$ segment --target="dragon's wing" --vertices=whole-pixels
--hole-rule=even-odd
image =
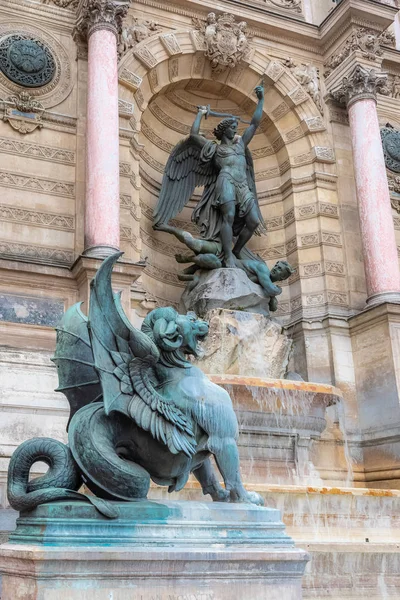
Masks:
[[[80,310],[81,303],[77,303],[67,310],[60,324],[57,328],[57,338],[55,354],[52,360],[57,366],[59,381],[59,386],[56,391],[63,392],[67,398],[70,405],[70,415],[67,428],[72,417],[82,407],[90,403],[101,399],[102,391],[98,375],[94,367],[94,360],[87,327],[87,318]]]
[[[114,264],[123,253],[116,253],[104,261],[91,284],[91,291],[89,317],[89,330],[95,365],[102,387],[105,411],[107,415],[114,411],[118,411],[130,417],[143,429],[150,432],[153,437],[167,445],[172,453],[184,452],[190,456],[194,454],[196,444],[190,419],[171,402],[156,391],[150,380],[150,375],[154,375],[152,367],[156,364],[160,356],[158,348],[148,335],[132,326],[123,311],[120,301],[120,296],[113,294],[111,284],[111,275]]]
[[[217,177],[217,173],[213,165],[212,160],[200,160],[202,149],[190,136],[177,144],[173,150],[167,162],[162,182],[159,198],[154,213],[154,225],[168,223],[170,219],[174,218],[185,206],[190,199],[196,187],[201,186],[207,186],[215,182]]]
[[[257,228],[256,235],[266,234],[267,230],[266,225],[261,213],[258,201],[255,178],[254,164],[251,152],[247,145],[245,151],[247,166],[247,179],[249,187],[253,194],[256,202],[256,206],[260,222],[260,224]]]
[[[131,325],[124,314],[118,298],[113,293],[111,285],[111,275],[114,264],[123,253],[119,252],[107,258],[102,264],[91,284],[89,316],[89,332],[94,358],[95,367],[99,375],[103,394],[104,409],[107,415],[114,410],[121,410],[125,412],[124,408],[130,402],[133,393],[131,381],[129,375],[128,366],[133,357],[150,357],[157,362],[159,355],[158,349],[148,336]]]

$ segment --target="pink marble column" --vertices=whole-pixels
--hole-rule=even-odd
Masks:
[[[102,257],[118,249],[120,241],[119,172],[119,133],[118,100],[117,45],[114,32],[99,29],[93,32],[88,41],[88,79],[86,191],[85,222],[85,253]]]
[[[118,70],[117,37],[127,5],[122,5],[110,0],[88,0],[82,20],[88,39],[88,85],[87,108],[87,141],[85,228],[85,255],[103,258],[119,249],[120,237],[119,174],[119,125],[118,102]]]
[[[383,80],[377,77],[373,71],[367,71],[357,66],[351,76],[344,80],[344,93],[348,109],[352,140],[356,186],[359,210],[368,298],[367,302],[369,306],[388,302],[400,302],[400,275],[397,250],[390,198],[376,105],[376,92],[378,87],[383,84]]]

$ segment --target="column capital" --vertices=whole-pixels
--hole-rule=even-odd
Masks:
[[[331,92],[331,96],[334,101],[340,104],[344,104],[348,107],[359,100],[368,99],[373,99],[376,103],[377,99],[377,93],[385,91],[387,76],[383,74],[379,74],[373,69],[366,69],[360,65],[356,65],[349,75],[342,78],[341,86]]]
[[[85,0],[79,13],[74,33],[74,37],[89,38],[96,30],[108,30],[113,32],[117,37],[121,33],[123,20],[127,13],[131,0]]]

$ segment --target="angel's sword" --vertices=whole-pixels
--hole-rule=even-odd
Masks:
[[[212,110],[211,109],[210,105],[206,105],[207,111],[205,115],[206,120],[209,117],[217,117],[230,118],[235,119],[245,124],[251,124],[251,121],[245,120],[240,117],[231,114],[223,113],[216,112]]]

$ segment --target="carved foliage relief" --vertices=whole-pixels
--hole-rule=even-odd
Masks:
[[[22,91],[21,93],[14,96],[9,96],[4,103],[4,113],[3,120],[9,123],[12,128],[23,134],[31,133],[33,131],[37,128],[41,128],[43,124],[41,117],[44,112],[44,107],[39,101],[32,98],[29,93]]]

